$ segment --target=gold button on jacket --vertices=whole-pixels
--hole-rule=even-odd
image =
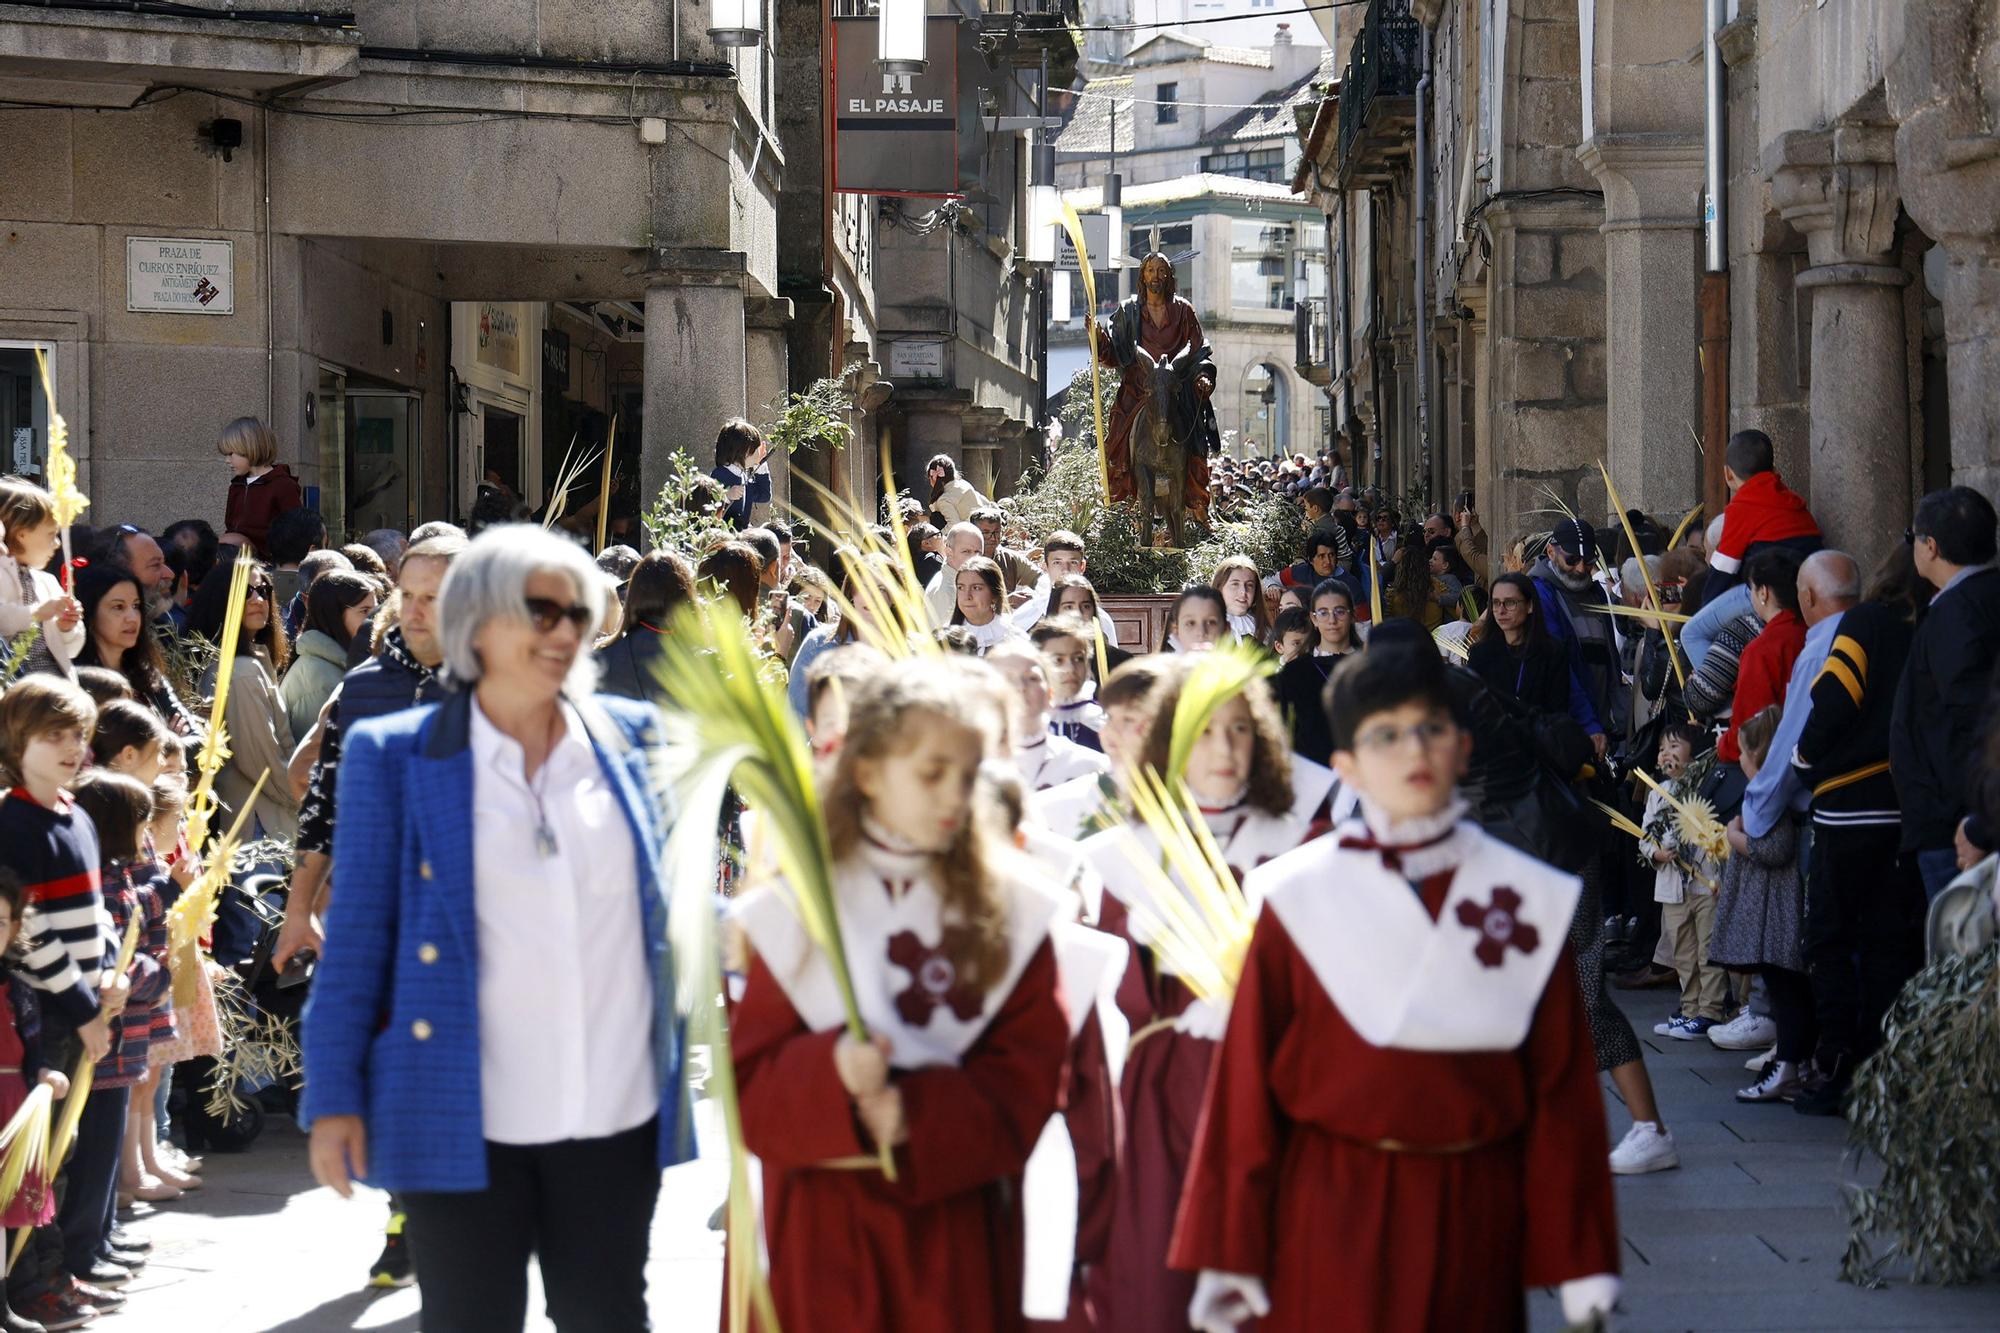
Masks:
[[[411,1026],[412,1035],[419,1041],[426,1041],[431,1037],[433,1029],[431,1024],[427,1020],[419,1019],[413,1022]]]
[[[436,946],[430,943],[423,943],[417,952],[418,959],[424,964],[433,964],[438,960],[439,952]]]

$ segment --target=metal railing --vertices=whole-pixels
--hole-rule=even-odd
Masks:
[[[1371,0],[1362,25],[1351,47],[1340,90],[1339,135],[1339,159],[1344,163],[1373,103],[1377,98],[1413,96],[1420,78],[1421,26],[1409,11],[1409,0]]]

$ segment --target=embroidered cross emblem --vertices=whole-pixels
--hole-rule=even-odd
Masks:
[[[913,931],[903,930],[889,939],[887,951],[888,961],[910,973],[912,983],[893,998],[899,1017],[914,1026],[927,1026],[935,1009],[945,1005],[960,1022],[970,1022],[983,1010],[984,996],[971,986],[961,985],[947,948],[971,932],[947,925],[936,948],[926,948]]]
[[[1495,887],[1488,906],[1482,907],[1470,901],[1461,902],[1456,911],[1457,921],[1480,934],[1473,952],[1484,967],[1501,967],[1507,948],[1512,947],[1524,954],[1534,953],[1539,944],[1539,931],[1533,926],[1520,922],[1517,913],[1522,901],[1518,892],[1506,887]]]

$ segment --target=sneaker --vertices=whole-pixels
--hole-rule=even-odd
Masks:
[[[88,1304],[72,1300],[51,1288],[44,1288],[28,1296],[17,1298],[10,1295],[8,1299],[18,1316],[31,1320],[50,1333],[81,1328],[96,1319],[98,1311]]]
[[[1610,1153],[1610,1170],[1617,1175],[1635,1175],[1678,1168],[1679,1160],[1672,1135],[1654,1122],[1635,1122],[1624,1138]]]
[[[114,1226],[109,1232],[108,1241],[111,1247],[121,1250],[142,1253],[150,1253],[153,1248],[153,1242],[126,1228]]]
[[[405,1235],[406,1214],[393,1213],[389,1219],[384,1249],[369,1271],[368,1283],[371,1287],[400,1288],[410,1286],[414,1280],[407,1239]]]
[[[149,1256],[141,1252],[122,1250],[114,1245],[107,1245],[103,1257],[111,1263],[125,1268],[136,1274],[148,1264]]]
[[[1747,1059],[1744,1067],[1748,1070],[1755,1073],[1763,1073],[1776,1058],[1776,1048],[1775,1045]]]
[[[1790,1100],[1800,1092],[1803,1085],[1799,1068],[1791,1062],[1773,1060],[1760,1081],[1735,1093],[1735,1099],[1740,1102],[1752,1103]]]
[[[1665,1035],[1681,1040],[1695,1041],[1705,1036],[1718,1025],[1718,1020],[1702,1017],[1681,1019],[1678,1027]]]
[[[1709,1040],[1716,1048],[1724,1050],[1761,1050],[1771,1046],[1776,1036],[1775,1022],[1767,1017],[1754,1014],[1746,1008],[1735,1018],[1726,1023],[1716,1025],[1708,1033]]]

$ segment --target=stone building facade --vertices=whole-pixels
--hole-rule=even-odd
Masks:
[[[1785,478],[1807,495],[1832,540],[1871,560],[1889,548],[1922,491],[1960,480],[1993,491],[2000,459],[1995,383],[2000,273],[2000,93],[1990,72],[2000,47],[2000,14],[1980,0],[1729,0],[1718,42],[1725,71],[1727,285],[1705,275],[1704,0],[1378,0],[1342,15],[1334,50],[1348,52],[1343,86],[1316,109],[1297,186],[1348,228],[1336,252],[1337,307],[1325,373],[1365,476],[1443,504],[1471,488],[1498,535],[1546,527],[1555,498],[1590,515],[1607,509],[1596,463],[1605,459],[1626,503],[1675,520],[1714,484],[1704,412],[1704,287],[1715,293],[1708,372],[1726,371],[1726,429],[1759,428],[1772,435]]]
[[[877,484],[876,444],[890,398],[879,291],[928,300],[930,273],[897,267],[881,247],[880,199],[835,193],[826,174],[825,7],[815,0],[772,0],[756,46],[717,46],[703,0],[350,0],[351,22],[302,0],[270,0],[256,9],[197,17],[90,6],[0,4],[0,436],[14,451],[5,468],[36,472],[48,410],[33,380],[31,347],[47,348],[95,519],[158,525],[187,516],[220,524],[227,469],[214,453],[217,428],[240,414],[269,420],[288,463],[337,531],[463,516],[482,477],[503,480],[530,506],[542,504],[571,441],[600,442],[618,417],[618,455],[642,500],[655,494],[676,449],[708,466],[716,424],[734,414],[768,421],[789,392],[830,377],[846,389],[856,434],[849,448],[791,460],[837,488],[865,495]],[[991,227],[981,227],[952,327],[985,330],[1023,324],[1020,300],[999,281],[1019,239],[1020,155],[999,160]],[[1031,337],[982,341],[953,408],[993,436],[1020,435],[1037,421]],[[207,306],[168,291],[173,263],[195,263],[216,280]],[[933,12],[989,21],[978,5],[936,2]],[[1029,22],[1061,31],[1061,5]]]

